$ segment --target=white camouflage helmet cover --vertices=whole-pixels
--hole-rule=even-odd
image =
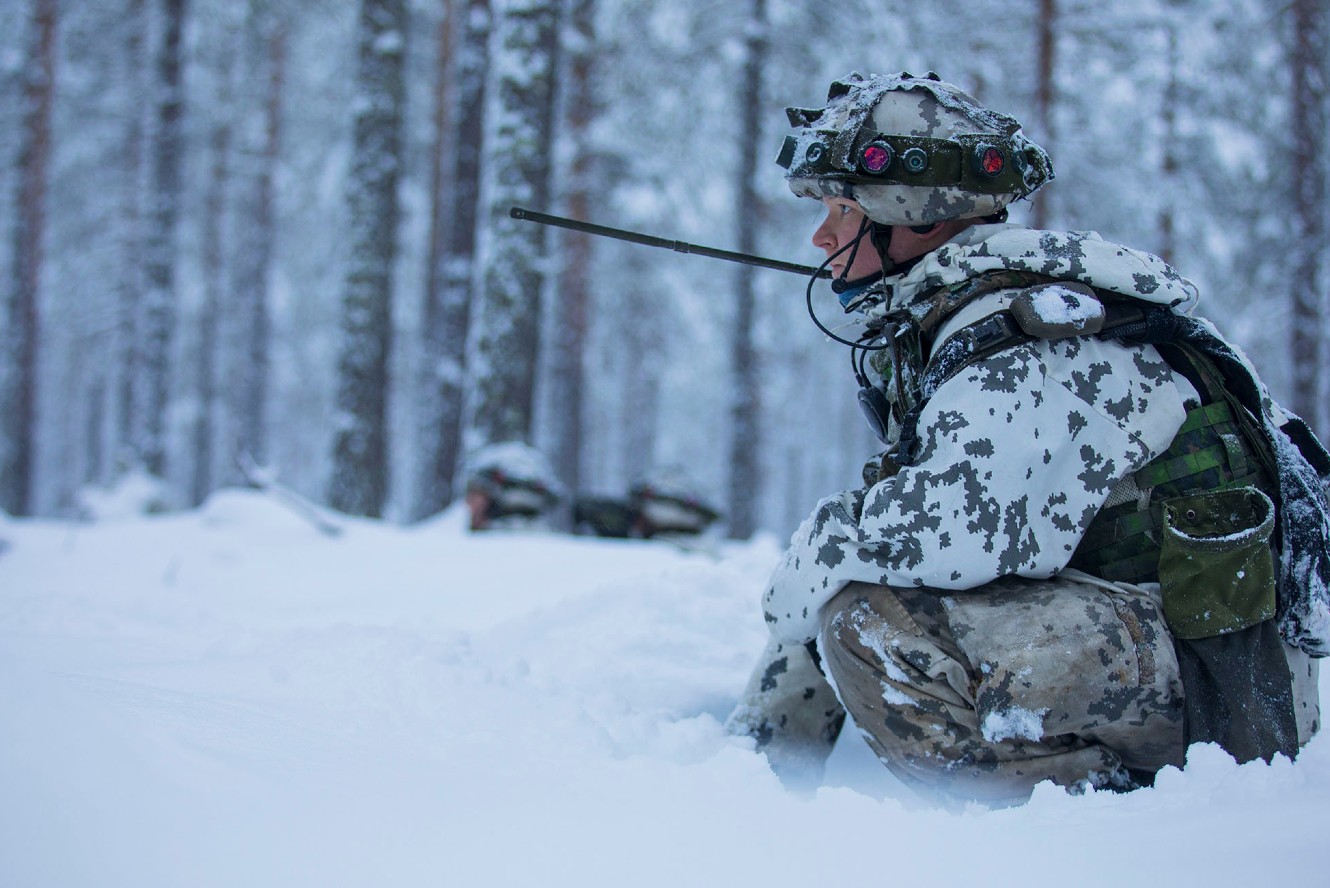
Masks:
[[[924,225],[951,219],[981,218],[994,214],[1019,197],[1026,197],[1054,176],[1047,153],[1020,133],[1017,120],[985,107],[963,91],[933,74],[918,78],[906,73],[865,77],[856,73],[832,84],[825,107],[818,109],[786,109],[796,133],[787,137],[779,158],[792,191],[800,197],[845,197],[855,199],[872,221],[887,225]]]

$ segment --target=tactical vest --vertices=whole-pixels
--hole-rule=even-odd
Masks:
[[[1172,312],[1164,306],[1153,306],[1123,295],[1027,272],[1003,270],[933,292],[906,335],[897,334],[905,359],[882,374],[915,389],[914,393],[895,392],[891,403],[901,406],[899,416],[900,437],[892,457],[898,465],[911,465],[917,455],[917,421],[926,402],[943,383],[977,361],[1034,339],[1092,335],[1128,341],[1142,341],[1140,327],[1148,312]],[[1188,412],[1169,448],[1117,485],[1085,533],[1068,566],[1114,581],[1137,583],[1158,581],[1163,503],[1172,498],[1251,487],[1277,498],[1277,468],[1251,414],[1225,386],[1223,375],[1206,356],[1186,344],[1152,341],[1168,364],[1190,380],[1203,402]],[[936,335],[944,323],[972,301],[997,290],[1030,289],[1048,285],[1077,289],[1105,306],[1104,322],[1088,333],[1071,325],[1038,327],[1018,310],[1000,310],[957,331],[933,354]]]
[[[1143,300],[1029,273],[1005,271],[934,292],[925,313],[889,315],[883,322],[884,338],[891,339],[899,437],[883,464],[886,474],[917,459],[917,423],[923,406],[942,384],[973,363],[1028,341],[1088,335],[1155,347],[1170,366],[1193,384],[1202,403],[1189,411],[1167,450],[1117,484],[1086,531],[1068,566],[1112,581],[1160,584],[1164,618],[1172,632],[1186,695],[1186,742],[1217,741],[1240,761],[1298,751],[1289,672],[1280,639],[1318,657],[1330,652],[1323,616],[1330,572],[1330,506],[1327,501],[1330,456],[1295,416],[1277,430],[1271,426],[1253,373],[1232,349],[1199,322]],[[1020,298],[1050,284],[1084,294],[1104,311],[1060,325],[1030,314],[1031,301]],[[1011,306],[965,326],[934,351],[936,332],[958,309],[989,292],[1025,287]]]
[[[1165,360],[1191,380],[1204,402],[1189,411],[1167,450],[1118,483],[1092,522],[1068,565],[1113,581],[1133,583],[1158,582],[1165,502],[1178,498],[1251,487],[1277,499],[1271,455],[1261,445],[1245,409],[1231,400],[1210,365],[1197,354],[1181,348],[1164,346],[1159,350],[1176,352]]]

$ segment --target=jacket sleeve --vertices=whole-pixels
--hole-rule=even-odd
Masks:
[[[1026,343],[973,364],[939,387],[920,414],[920,450],[914,463],[864,491],[841,493],[821,501],[796,532],[764,595],[765,616],[775,639],[804,642],[818,635],[821,607],[850,581],[959,590],[976,587],[1003,575],[1048,578],[1066,565],[1086,528],[1116,482],[1167,448],[1184,417],[1182,395],[1169,367],[1151,346],[1129,346],[1088,337]]]

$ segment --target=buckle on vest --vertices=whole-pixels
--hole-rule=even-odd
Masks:
[[[1001,311],[970,325],[956,335],[962,339],[966,352],[971,355],[979,354],[1000,346],[1020,335],[1009,311]]]

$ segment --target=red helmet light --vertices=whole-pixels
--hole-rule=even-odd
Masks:
[[[891,147],[883,141],[873,141],[864,148],[861,154],[861,164],[865,170],[871,173],[879,173],[888,167],[891,162],[893,154]]]
[[[980,172],[989,177],[994,177],[1000,174],[1005,168],[1006,161],[1003,153],[999,148],[989,145],[978,147],[978,168]]]

